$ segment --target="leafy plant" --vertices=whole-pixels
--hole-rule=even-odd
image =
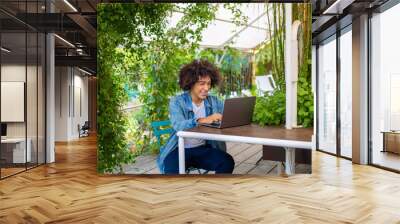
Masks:
[[[171,9],[170,4],[98,4],[98,34],[97,38],[98,44],[98,85],[99,89],[98,94],[98,123],[99,127],[98,132],[98,161],[97,169],[99,173],[122,172],[122,164],[132,162],[134,158],[128,146],[126,135],[128,121],[126,116],[121,109],[128,99],[128,95],[125,86],[129,79],[126,75],[128,70],[125,62],[126,58],[126,54],[131,54],[132,58],[138,58],[137,55],[142,55],[146,48],[143,39],[142,33],[162,35],[163,22],[162,18],[166,18],[168,10]],[[130,46],[129,51],[123,51],[120,46]],[[138,67],[136,63],[130,63],[134,67]]]
[[[284,90],[276,90],[270,95],[268,95],[257,97],[254,111],[253,116],[253,122],[255,122],[262,126],[267,125],[279,125],[285,123],[285,107],[286,99]]]
[[[313,125],[313,97],[311,85],[311,4],[298,3],[300,4],[293,4],[292,11],[292,16],[293,20],[300,20],[302,23],[302,29],[299,53],[299,61],[298,98],[297,111],[298,123],[304,127],[309,127]],[[275,33],[269,32],[270,40],[259,47],[255,56],[255,70],[256,75],[261,75],[272,74],[279,89],[285,90],[284,60],[285,18],[285,9],[283,4],[270,4],[266,7],[269,15],[267,19],[268,23],[267,30],[275,30]],[[273,124],[280,120],[282,125],[286,120],[282,119],[282,114],[273,112],[267,113],[263,107],[255,107],[255,113],[260,117],[265,117],[267,123],[274,120]],[[271,105],[274,103],[278,104],[280,101],[273,101],[268,98],[260,101],[264,105],[269,105],[268,110],[274,111],[277,105]],[[278,97],[283,95],[281,94],[276,95],[276,91],[271,97]],[[264,123],[261,118],[259,120],[260,125]]]
[[[232,94],[232,93],[236,93],[240,95],[242,90],[251,88],[252,84],[251,81],[252,75],[250,67],[251,67],[250,60],[251,55],[240,51],[231,47],[227,46],[223,49],[206,49],[202,50],[199,54],[199,58],[206,59],[213,62],[218,68],[222,77],[222,84],[218,90],[218,94],[222,95],[226,97]]]
[[[98,120],[99,124],[98,141],[98,168],[99,173],[110,172],[121,172],[123,163],[132,162],[137,154],[147,151],[157,152],[158,146],[155,139],[152,135],[150,125],[152,121],[168,119],[168,107],[169,97],[179,92],[177,75],[180,67],[194,59],[197,55],[202,32],[215,17],[218,5],[201,3],[180,5],[182,4],[108,4],[98,4],[98,74],[99,82],[98,105],[99,109]],[[121,110],[134,91],[143,105],[135,115],[129,115]],[[168,19],[174,11],[183,12],[183,16],[175,27],[167,28]],[[235,4],[224,4],[227,8],[233,12],[235,22],[241,23],[243,15]],[[134,154],[130,150],[134,148]]]
[[[149,44],[148,50],[144,55],[144,59],[142,65],[144,71],[142,76],[135,81],[144,87],[139,92],[139,98],[143,105],[141,109],[143,114],[146,114],[142,125],[136,132],[136,137],[131,140],[135,142],[137,150],[142,152],[149,151],[154,153],[158,153],[159,146],[156,139],[152,134],[150,126],[150,122],[168,119],[168,108],[169,98],[181,90],[178,85],[178,74],[181,66],[192,61],[194,58],[209,57],[210,61],[217,63],[222,55],[218,55],[222,51],[217,52],[204,50],[204,52],[199,49],[199,43],[202,37],[202,32],[215,17],[217,9],[217,5],[203,4],[189,4],[187,7],[176,9],[185,12],[184,15],[175,27],[165,31],[164,35],[156,39]],[[234,16],[242,16],[240,13],[236,12]],[[228,8],[233,11],[238,6]]]
[[[298,98],[298,102],[297,107],[298,111],[297,115],[298,119],[298,123],[305,127],[309,127],[313,126],[314,109],[313,100],[313,96],[311,82],[311,4],[293,4],[293,20],[300,20],[302,25],[301,34],[301,40],[299,45],[301,49],[299,51],[299,69],[298,90],[297,94]]]

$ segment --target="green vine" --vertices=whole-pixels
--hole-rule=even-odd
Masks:
[[[181,66],[197,57],[202,36],[202,32],[214,18],[219,5],[214,4],[196,3],[183,6],[179,4],[99,4],[98,9],[98,42],[99,86],[100,90],[98,95],[99,103],[98,164],[98,172],[122,172],[122,164],[132,162],[136,155],[149,151],[157,152],[159,146],[151,132],[150,123],[155,121],[168,119],[168,106],[169,98],[178,92],[178,72]],[[128,101],[128,93],[138,92],[138,98],[142,106],[138,111],[125,113],[122,109]],[[175,11],[183,12],[183,16],[175,26],[167,29],[168,18]],[[226,4],[233,13],[235,21],[241,21],[242,15],[234,5]],[[145,41],[145,36],[151,39]]]
[[[312,84],[311,75],[311,12],[311,4],[293,4],[293,8],[292,12],[293,20],[300,20],[302,24],[301,41],[300,48],[299,69],[298,88],[297,93],[298,97],[297,112],[298,124],[300,124],[304,127],[309,127],[313,126],[314,108],[313,101],[314,103],[311,82]]]
[[[97,12],[98,16],[98,84],[99,89],[98,94],[98,122],[99,126],[98,131],[98,161],[97,169],[99,173],[122,172],[122,164],[132,162],[134,158],[128,147],[126,136],[128,122],[126,114],[121,110],[128,100],[128,95],[125,89],[125,84],[130,79],[126,75],[130,65],[133,69],[139,66],[135,63],[125,64],[126,55],[131,54],[131,61],[143,54],[146,48],[143,38],[142,33],[162,35],[163,25],[162,18],[166,18],[168,10],[171,9],[171,5],[167,4],[99,4]],[[129,46],[128,50],[121,50],[121,46]]]
[[[285,113],[278,107],[284,105],[281,101],[285,99],[285,92],[280,90],[285,90],[284,61],[284,46],[285,22],[284,14],[285,12],[283,4],[270,4],[267,8],[270,16],[268,16],[268,30],[277,30],[274,34],[270,32],[271,37],[269,41],[259,48],[255,56],[255,71],[256,75],[263,75],[272,74],[279,89],[270,94],[272,95],[261,96],[262,99],[257,99],[254,117],[254,121],[262,125],[267,124],[273,124],[280,125],[285,123]],[[293,14],[293,20],[300,20],[302,23],[301,47],[299,61],[298,98],[298,108],[297,113],[298,123],[304,127],[309,127],[313,125],[313,97],[311,83],[311,4],[293,4],[292,12]]]

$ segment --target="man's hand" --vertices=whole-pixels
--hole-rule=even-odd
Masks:
[[[222,115],[220,113],[216,113],[214,114],[213,114],[207,117],[198,119],[197,122],[200,123],[205,123],[210,124],[214,122],[218,122],[222,120]]]

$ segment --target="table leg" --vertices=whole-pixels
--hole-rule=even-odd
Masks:
[[[278,162],[277,167],[277,173],[278,175],[282,175],[282,169],[283,171],[282,167],[283,169],[282,162],[278,161],[277,164]]]
[[[185,174],[185,152],[184,143],[184,139],[183,137],[179,137],[178,142],[179,158],[179,174]]]
[[[285,148],[285,158],[286,156],[285,165],[285,172],[287,175],[291,175],[295,174],[295,148]]]

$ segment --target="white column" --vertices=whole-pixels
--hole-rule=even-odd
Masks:
[[[298,58],[300,53],[298,48],[299,46],[298,42],[299,44],[298,34],[300,29],[302,29],[301,24],[302,26],[301,21],[297,20],[292,23],[291,28],[292,29],[291,34],[291,50],[290,54],[291,58],[291,63],[290,74],[289,72],[290,78],[289,87],[291,90],[291,95],[290,102],[288,102],[291,106],[290,105],[291,110],[290,113],[291,119],[291,123],[292,127],[297,127],[297,91],[298,75],[299,71],[298,66],[299,68],[299,62]]]
[[[317,95],[316,82],[316,77],[317,73],[316,68],[316,62],[317,64],[316,58],[317,50],[315,45],[312,45],[312,87],[313,97],[314,113],[313,120],[314,127],[313,127],[312,146],[312,150],[316,150],[316,132],[317,128],[316,115],[317,117],[316,111],[317,111],[315,107],[316,107],[317,103],[316,105],[317,98],[316,100]]]
[[[54,34],[50,33],[46,35],[46,80],[46,163],[50,163],[55,162],[55,148],[54,144],[55,126],[55,47]],[[54,12],[54,6],[50,1],[46,3],[47,12]]]
[[[46,120],[46,146],[47,144],[46,153],[46,163],[51,163],[55,161],[54,135],[55,133],[55,68],[55,57],[54,50],[55,46],[54,41],[54,34],[47,34],[46,39],[47,50],[46,55],[47,66],[46,69],[46,80],[47,90],[46,94],[47,100],[46,98],[47,103],[46,114],[47,115]]]
[[[361,164],[367,164],[368,160],[368,37],[368,15],[362,15],[353,20],[352,29],[352,71],[353,75],[352,84],[352,93],[353,97],[352,104],[352,158],[353,162]]]
[[[292,119],[292,106],[291,104],[292,100],[293,90],[291,87],[291,72],[292,74],[291,67],[292,63],[291,56],[292,58],[291,52],[291,48],[292,26],[292,4],[288,3],[286,4],[285,5],[285,70],[286,92],[286,128],[288,129],[292,129],[293,120]]]

